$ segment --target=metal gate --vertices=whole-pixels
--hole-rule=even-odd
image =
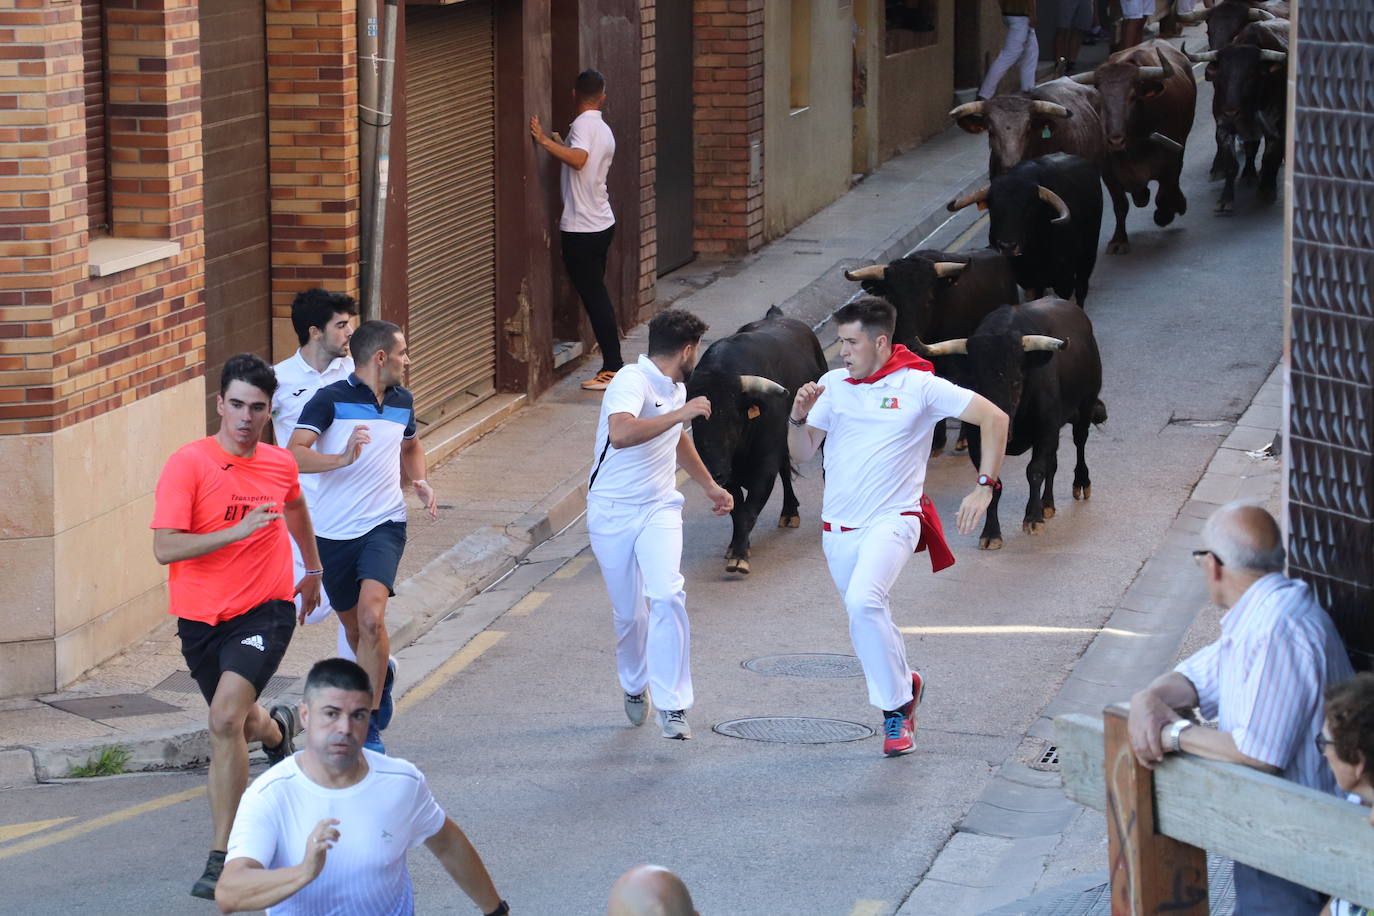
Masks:
[[[661,275],[690,261],[694,255],[693,182],[693,59],[692,2],[688,0],[657,3],[656,20],[656,166],[655,185],[657,241],[657,273]]]
[[[406,100],[408,345],[412,361],[410,381],[419,420],[429,425],[470,406],[494,391],[496,342],[495,319],[495,101],[493,16],[489,0],[469,0],[455,6],[406,9]]]
[[[220,371],[227,357],[242,352],[255,352],[270,360],[270,273],[265,21],[264,0],[220,0],[199,5],[201,67],[205,268],[207,425],[213,429],[217,423],[214,398],[218,391]]]

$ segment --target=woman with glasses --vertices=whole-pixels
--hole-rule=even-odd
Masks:
[[[1324,727],[1316,739],[1317,749],[1323,753],[1341,790],[1346,793],[1349,800],[1368,807],[1374,804],[1374,673],[1365,672],[1327,689]],[[1332,899],[1322,912],[1324,916],[1369,916],[1371,909],[1340,899]]]

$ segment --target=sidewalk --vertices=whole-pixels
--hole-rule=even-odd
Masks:
[[[532,550],[582,514],[600,395],[579,389],[581,369],[428,473],[440,499],[440,519],[432,524],[413,513],[396,597],[387,610],[394,654],[444,622],[426,643],[424,655],[436,667],[482,629],[481,602],[467,602],[529,558]],[[952,127],[911,152],[894,158],[839,200],[781,238],[740,261],[696,262],[659,280],[660,298],[697,313],[711,326],[707,339],[725,336],[777,303],[789,315],[819,326],[823,345],[833,341],[833,330],[823,326],[833,310],[855,293],[857,286],[843,278],[844,268],[899,258],[944,224],[957,228],[975,217],[945,213],[944,204],[985,180],[986,140]],[[171,617],[142,643],[110,660],[61,693],[0,701],[0,787],[61,777],[111,744],[128,749],[130,771],[192,766],[209,760],[204,702],[184,669]],[[330,622],[299,629],[263,700],[298,696],[298,683],[314,660],[335,654],[337,624]],[[633,328],[624,344],[627,360],[644,351],[646,328]],[[397,699],[424,674],[407,663],[398,674]],[[128,549],[143,549],[147,534],[131,531]]]

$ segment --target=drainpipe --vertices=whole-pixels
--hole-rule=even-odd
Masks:
[[[362,159],[363,173],[371,172],[370,186],[364,198],[363,210],[366,218],[363,224],[363,282],[361,302],[361,318],[369,320],[381,317],[382,258],[389,185],[389,147],[391,134],[398,0],[384,0],[380,39],[380,55],[374,51],[369,60],[360,57],[361,72],[371,74],[360,81],[360,119],[373,135],[371,157]],[[375,105],[366,105],[364,85],[376,78]],[[375,30],[375,14],[371,20],[363,19],[363,37]],[[374,10],[377,0],[370,0]],[[362,6],[368,5],[368,0],[362,0]]]
[[[380,85],[380,65],[378,58],[380,27],[378,0],[358,0],[357,17],[357,40],[359,119],[359,173],[360,293],[367,288],[370,265],[368,261],[372,223],[371,218],[373,195],[378,90]]]

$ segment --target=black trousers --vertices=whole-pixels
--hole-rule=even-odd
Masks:
[[[614,309],[604,280],[608,251],[614,235],[615,226],[594,233],[561,231],[561,244],[563,259],[571,281],[585,308],[602,354],[602,370],[618,371],[623,365],[620,348],[620,340]]]

